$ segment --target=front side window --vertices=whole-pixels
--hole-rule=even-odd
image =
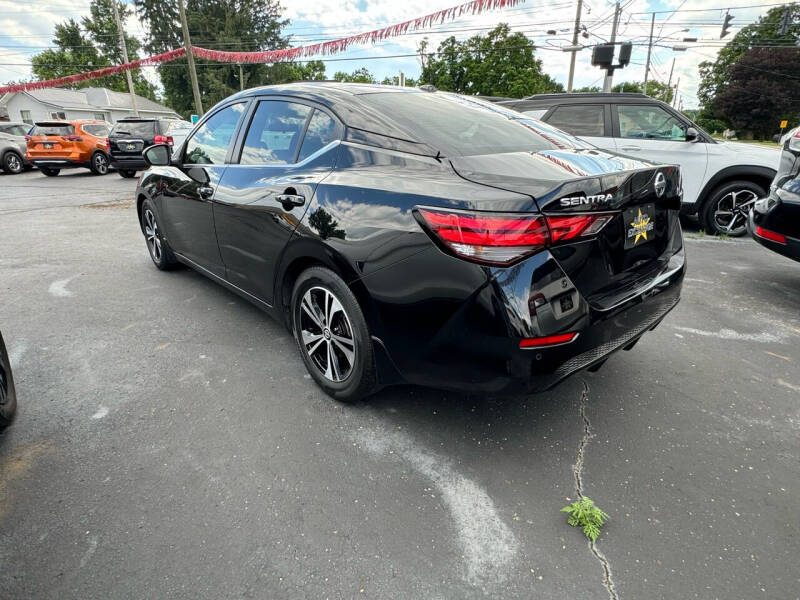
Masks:
[[[618,105],[618,113],[621,138],[645,139],[685,141],[686,135],[686,127],[681,121],[659,106],[637,105]]]
[[[307,128],[297,160],[299,162],[310,156],[330,143],[337,140],[341,137],[340,129],[338,123],[326,113],[320,110],[315,109]]]
[[[605,133],[604,105],[563,105],[557,107],[547,119],[547,123],[557,128],[577,136],[585,136],[602,137]]]
[[[265,100],[260,102],[254,115],[247,134],[240,159],[240,164],[289,164],[294,162],[306,123],[313,109],[306,105],[282,101]]]
[[[192,137],[186,142],[185,164],[223,164],[238,124],[245,111],[246,103],[242,102],[226,107],[217,112],[208,119],[197,129]]]

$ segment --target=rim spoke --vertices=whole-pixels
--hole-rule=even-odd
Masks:
[[[340,381],[342,378],[341,372],[338,360],[332,344],[329,341],[328,346],[328,354],[329,362],[333,371],[334,381]]]
[[[301,333],[303,340],[304,345],[307,347],[324,337],[321,333],[314,333],[305,329],[303,329]]]
[[[319,341],[310,348],[307,348],[309,356],[313,356],[314,353],[318,350],[321,345],[325,343],[325,339],[320,339]]]
[[[315,307],[311,304],[310,293],[306,293],[301,303],[301,307],[305,313],[309,316],[316,325],[322,330],[323,326],[318,314],[316,312]]]
[[[352,366],[354,357],[354,351],[343,344],[335,337],[333,339],[333,343],[344,355],[347,360],[349,365]]]

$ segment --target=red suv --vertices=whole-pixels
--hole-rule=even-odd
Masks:
[[[37,123],[27,138],[27,159],[47,176],[57,176],[62,168],[86,167],[98,175],[104,175],[109,171],[108,136],[111,125],[102,121],[45,121]]]

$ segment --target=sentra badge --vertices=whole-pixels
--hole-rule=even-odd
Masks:
[[[560,201],[561,206],[564,207],[586,205],[598,205],[607,203],[613,199],[613,194],[601,194],[586,196],[579,196],[562,198]]]

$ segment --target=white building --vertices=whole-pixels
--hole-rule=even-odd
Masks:
[[[84,88],[77,90],[71,90],[59,88],[46,89],[9,93],[0,96],[0,107],[5,107],[8,111],[9,120],[22,121],[32,124],[37,121],[57,119],[71,120],[86,119],[102,120],[113,123],[124,117],[133,116],[130,94],[118,92],[103,88]],[[140,117],[157,117],[180,118],[176,112],[153,101],[137,95],[136,100]]]

